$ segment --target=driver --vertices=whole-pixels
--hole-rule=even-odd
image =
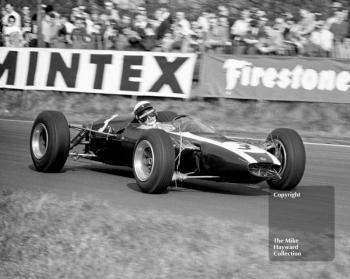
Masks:
[[[152,128],[156,127],[157,119],[157,113],[155,109],[151,104],[150,102],[146,101],[141,101],[136,104],[133,111],[134,114],[136,119],[140,124],[145,125],[144,127],[147,128]]]

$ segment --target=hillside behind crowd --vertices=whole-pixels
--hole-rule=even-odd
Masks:
[[[350,37],[349,8],[340,2],[333,2],[321,1],[319,7],[310,8],[309,5],[301,6],[291,12],[281,10],[279,13],[272,14],[258,6],[238,7],[233,4],[243,1],[231,1],[226,4],[221,4],[199,7],[185,13],[183,7],[177,9],[174,3],[182,2],[162,0],[145,2],[141,0],[135,1],[114,0],[98,1],[89,0],[86,6],[83,1],[78,1],[81,5],[75,7],[68,12],[52,4],[42,5],[40,29],[38,26],[38,19],[35,6],[27,5],[19,6],[9,2],[1,8],[0,45],[11,47],[38,47],[38,34],[42,37],[45,47],[82,49],[132,50],[150,51],[209,52],[232,54],[296,55],[320,57],[350,58]]]

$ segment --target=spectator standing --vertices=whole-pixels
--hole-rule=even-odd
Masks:
[[[38,45],[38,28],[37,15],[35,12],[31,18],[31,27],[30,38],[28,42],[28,47],[37,47]]]
[[[301,19],[296,23],[291,24],[291,20],[289,19],[288,29],[285,29],[284,37],[287,38],[287,41],[291,41],[296,48],[297,53],[300,55],[308,55],[307,52],[309,48],[308,43],[309,45],[309,38],[316,25],[315,15],[311,13],[305,9],[300,9],[299,12]]]
[[[262,35],[264,34],[265,30],[266,22],[267,24],[268,20],[266,17],[266,13],[264,11],[258,10],[256,13],[255,17],[256,18],[251,21],[251,26],[252,34],[258,38]]]
[[[283,37],[279,30],[273,28],[273,23],[270,23],[265,26],[265,29],[264,36],[260,37],[258,42],[257,45],[258,52],[261,54],[270,55],[274,55],[281,54],[281,49],[283,46]]]
[[[222,53],[224,48],[226,44],[229,40],[229,29],[228,22],[226,17],[219,17],[219,19],[217,20],[213,18],[211,21],[210,27],[207,38],[206,44],[207,48],[211,49],[216,51]]]
[[[234,55],[235,54],[242,54],[244,53],[247,46],[245,42],[244,43],[244,38],[249,33],[247,32],[251,29],[250,20],[251,22],[250,13],[248,10],[243,10],[240,15],[240,18],[235,21],[231,28],[231,34],[233,38]]]
[[[70,48],[72,44],[71,33],[72,35],[72,30],[74,29],[74,25],[69,22],[66,17],[60,16],[57,28],[57,37],[58,39],[55,45],[55,47],[64,48]]]
[[[227,45],[230,43],[229,36],[230,30],[229,26],[229,22],[227,16],[221,15],[220,15],[218,19],[218,31],[217,29],[219,40],[222,45]],[[223,6],[224,11],[226,11],[225,7]]]
[[[21,13],[22,23],[22,34],[24,39],[23,44],[23,46],[29,46],[29,44],[32,38],[32,20],[29,7],[28,6],[24,6],[22,9],[22,15]]]
[[[28,6],[24,6],[22,9],[22,31],[25,32],[31,32],[31,29],[32,23],[30,10]]]
[[[148,19],[144,14],[138,13],[140,14],[136,14],[134,21],[133,26],[134,29],[139,32],[140,36],[143,33],[148,23]]]
[[[231,33],[234,37],[236,40],[240,40],[240,38],[245,36],[250,28],[251,28],[250,23],[251,19],[250,16],[250,12],[247,10],[243,10],[240,15],[241,17],[235,21],[231,28]]]
[[[107,22],[106,29],[104,33],[104,34],[105,49],[111,49],[109,50],[117,49],[117,45],[116,45],[118,33],[117,30],[117,22],[113,20],[111,20]]]
[[[153,50],[156,46],[157,44],[156,39],[156,35],[155,30],[150,20],[148,22],[144,30],[144,36],[142,41],[142,45],[144,50],[149,51]]]
[[[324,21],[318,21],[315,30],[311,33],[310,40],[311,43],[309,47],[311,47],[311,48],[308,52],[310,56],[319,57],[330,57],[331,52],[333,48],[333,40],[334,36],[332,32],[327,29]]]
[[[161,23],[162,19],[162,10],[160,9],[156,9],[154,12],[154,16],[153,14],[154,19],[153,19],[152,23],[154,30],[157,30]]]
[[[276,44],[278,48],[277,53],[279,55],[288,55],[289,51],[288,53],[289,47],[285,44],[284,39],[285,32],[288,27],[284,17],[279,17],[277,18],[276,18],[274,23],[273,28],[275,35]]]
[[[3,24],[4,26],[8,25],[8,20],[10,16],[13,16],[15,18],[15,22],[14,26],[16,26],[20,28],[22,27],[21,24],[21,18],[19,14],[15,11],[13,5],[9,3],[5,5],[5,12],[6,12],[3,18]]]
[[[91,42],[90,36],[89,38],[87,32],[86,27],[86,23],[83,17],[77,17],[75,20],[74,24],[74,28],[72,32],[72,47],[75,49],[84,49],[89,48],[87,44]]]
[[[87,21],[87,33],[91,38],[92,44],[92,48],[97,49],[104,49],[104,40],[103,36],[102,23],[99,18],[97,12],[93,12],[90,17]]]
[[[339,21],[341,16],[340,14],[342,9],[342,4],[339,2],[333,2],[331,8],[331,15],[326,21],[326,28],[330,29],[331,25],[334,23]]]
[[[262,29],[265,22],[265,18],[262,18],[257,21],[256,20],[252,21],[251,26],[251,27],[243,38],[243,40],[245,44],[245,48],[243,52],[244,54],[253,55],[257,54],[257,45],[259,41],[259,36],[261,36],[265,35],[264,31]]]
[[[189,22],[185,17],[185,16],[184,12],[177,12],[176,15],[176,19],[174,31],[175,40],[174,45],[173,47],[182,51],[180,52],[188,52],[189,50],[191,37],[192,33],[191,26]]]
[[[299,12],[301,19],[298,23],[299,27],[300,27],[299,31],[301,35],[305,36],[310,35],[316,25],[315,16],[314,14],[305,9],[300,9]]]
[[[302,46],[299,41],[300,36],[298,34],[296,24],[292,16],[288,16],[285,20],[286,24],[286,28],[284,29],[283,36],[283,41],[285,50],[285,54],[289,56],[293,56],[299,54],[299,46]]]
[[[203,40],[203,44],[205,44],[206,45],[208,33],[209,33],[210,29],[209,15],[208,12],[202,12],[202,14],[198,17],[197,21],[197,25],[196,25],[198,32],[199,37]]]
[[[342,35],[343,35],[342,40],[340,52],[340,58],[349,58],[350,53],[349,42],[349,36],[348,32],[350,27],[349,18],[349,10],[345,9],[343,9],[342,12],[343,17],[342,26],[343,24]]]
[[[346,36],[347,35],[347,31],[348,25],[346,19],[347,21],[347,11],[345,10],[336,10],[334,16],[333,16],[327,20],[327,26],[332,33],[334,33],[335,38],[334,38],[336,42],[342,42]]]
[[[334,16],[330,18],[327,22],[327,25],[329,29],[334,35],[334,49],[333,56],[337,58],[341,58],[343,55],[343,46],[344,40],[347,35],[348,29],[348,24],[347,19],[348,15],[348,11],[346,10],[338,9],[340,10],[336,10]]]
[[[110,1],[105,1],[104,4],[106,12],[107,15],[109,20],[114,20],[112,21],[118,22],[120,19],[118,10],[115,7],[114,3]]]
[[[124,50],[129,47],[129,35],[131,31],[131,17],[127,14],[126,13],[122,15],[121,20],[119,23],[118,28],[118,38],[116,44],[117,49],[120,50]]]
[[[63,17],[61,21],[64,28],[65,29],[66,37],[67,44],[71,46],[72,44],[72,33],[75,27],[73,23],[69,21],[66,17]]]
[[[81,17],[79,7],[74,7],[72,10],[72,11],[70,15],[70,23],[71,21],[74,25],[74,23],[76,19],[76,18],[80,18]]]
[[[133,50],[134,49],[138,49],[140,50],[144,48],[143,46],[143,42],[145,38],[145,30],[148,25],[148,20],[146,15],[140,7],[139,6],[138,12],[135,17],[133,22],[131,25],[131,29],[128,33],[128,39],[129,43]]]
[[[20,28],[16,22],[16,18],[12,15],[11,15],[7,18],[8,20],[7,24],[4,29],[5,41],[5,46],[10,47],[22,47],[23,45],[23,40],[22,33]]]
[[[159,23],[160,21],[158,28],[155,30],[156,34],[156,39],[158,40],[162,40],[165,35],[166,34],[170,32],[172,24],[173,24],[173,19],[168,9],[164,7],[160,9],[160,14]]]
[[[281,33],[285,33],[284,32],[287,27],[287,25],[284,18],[280,17],[279,17],[275,19],[275,22],[273,28]]]
[[[57,37],[58,33],[58,26],[56,22],[56,15],[52,11],[50,12],[44,16],[44,18],[42,22],[42,30],[43,40],[45,44],[45,47],[52,47]]]
[[[219,5],[217,9],[218,9],[218,16],[220,17],[224,17],[228,18],[229,14],[229,11],[227,7],[223,5]]]
[[[312,44],[309,39],[309,38],[311,34],[314,30],[316,25],[315,17],[316,16],[308,11],[308,10],[304,9],[300,9],[299,12],[301,19],[297,24],[296,27],[297,28],[296,33],[298,34],[299,38],[298,52],[304,55],[309,56],[312,54],[308,53],[311,49],[312,52]]]

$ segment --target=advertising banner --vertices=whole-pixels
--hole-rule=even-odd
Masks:
[[[74,49],[54,49],[32,48],[6,48],[0,47],[0,88],[8,88],[34,90],[53,90],[75,92],[112,94],[167,97],[188,98],[190,94],[194,69],[196,58],[195,54],[128,51],[88,50]]]
[[[294,101],[329,102],[342,103],[350,103],[350,61],[324,58],[293,57],[279,56],[246,56],[224,55],[205,55],[203,59],[201,75],[201,89],[197,95],[205,97],[217,97],[247,99]]]

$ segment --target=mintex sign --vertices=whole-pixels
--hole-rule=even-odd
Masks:
[[[350,103],[350,61],[315,58],[284,57],[268,56],[205,56],[203,66],[201,78],[202,84],[201,95],[206,96],[247,99],[283,100],[296,101],[331,102]]]
[[[129,52],[86,50],[50,49],[23,48],[19,49],[0,48],[0,88],[10,88],[44,90],[52,90],[93,93],[173,97],[182,98],[188,98],[191,90],[196,55],[192,54],[145,52]]]

